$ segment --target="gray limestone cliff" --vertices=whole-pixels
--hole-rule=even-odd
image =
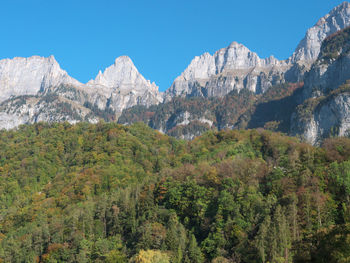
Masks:
[[[129,57],[123,56],[116,59],[114,64],[106,69],[103,73],[100,71],[95,79],[88,82],[86,86],[88,90],[96,92],[101,96],[107,98],[108,104],[106,106],[103,99],[102,105],[98,100],[95,101],[99,108],[103,108],[107,106],[111,108],[116,112],[120,114],[123,109],[131,107],[135,105],[141,105],[148,106],[158,104],[164,100],[155,83],[145,79],[138,71]]]
[[[59,65],[53,56],[47,58],[36,56],[28,58],[23,58],[17,57],[13,59],[6,59],[0,60],[0,102],[1,102],[13,96],[28,95],[34,95],[52,86],[56,86],[60,84],[64,84],[81,85],[78,81],[70,77],[65,71],[61,69]]]
[[[287,62],[278,60],[272,56],[263,60],[256,54],[243,45],[233,41],[227,48],[220,49],[213,55],[206,53],[198,57],[195,57],[187,68],[180,76],[176,78],[172,85],[165,93],[165,100],[168,101],[175,96],[188,97],[198,96],[196,97],[222,97],[234,90],[240,91],[242,89],[247,89],[256,93],[262,93],[270,87],[283,81],[283,73],[291,67]]]
[[[300,42],[298,46],[293,54],[290,59],[293,63],[300,61],[315,61],[319,54],[322,42],[326,37],[340,30],[350,26],[350,2],[343,2],[343,3],[334,8],[331,12],[323,17],[312,27],[307,31],[305,36]]]
[[[305,75],[305,84],[299,100],[300,104],[297,111],[293,114],[291,124],[292,122],[291,133],[294,135],[299,135],[307,141],[313,144],[317,144],[321,142],[323,138],[331,136],[344,136],[349,134],[350,128],[350,31],[349,27],[325,39],[322,45],[318,58],[312,66],[310,71]]]
[[[311,112],[298,112],[292,115],[292,121],[291,134],[295,136],[299,136],[306,141],[314,145],[317,145],[321,143],[323,139],[332,136],[346,136],[350,135],[350,90],[330,96],[325,99],[323,98],[313,107],[311,107]],[[301,109],[305,110],[307,108],[301,105]]]

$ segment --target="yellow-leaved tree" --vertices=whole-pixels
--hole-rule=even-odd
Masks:
[[[168,254],[159,250],[141,250],[139,253],[130,259],[130,263],[168,263],[170,262]]]

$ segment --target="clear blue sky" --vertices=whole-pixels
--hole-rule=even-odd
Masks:
[[[207,52],[213,53],[218,49],[228,46],[233,40],[245,45],[261,57],[266,57],[272,54],[281,59],[288,58],[303,37],[307,29],[315,24],[317,20],[343,1],[333,0],[214,0],[54,0],[0,0],[0,29],[1,34],[0,49],[0,58],[26,57],[34,55],[47,56],[53,54],[62,67],[73,77],[84,83],[95,77],[99,69],[103,70],[114,62],[115,58],[122,55],[130,56],[137,68],[146,78],[156,82],[162,91],[167,89],[175,78],[185,69],[194,56]]]

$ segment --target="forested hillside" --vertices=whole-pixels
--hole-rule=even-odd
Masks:
[[[108,123],[70,125],[66,123],[46,124],[41,123],[7,131],[0,131],[0,262],[216,262],[350,262],[350,140],[346,138],[327,139],[321,148],[316,148],[290,137],[264,130],[231,131],[209,132],[189,142],[178,140],[161,134],[140,123],[129,126]]]

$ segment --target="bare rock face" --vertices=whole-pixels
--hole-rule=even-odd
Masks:
[[[317,104],[315,107],[311,108],[311,112],[304,118],[305,113],[295,113],[292,117],[292,121],[291,134],[295,136],[299,136],[306,141],[314,145],[320,144],[324,138],[331,136],[346,136],[350,135],[350,91],[346,91],[339,94],[332,95],[316,102]]]
[[[137,105],[143,105],[147,106],[157,104],[164,99],[155,84],[148,81],[139,73],[129,57],[124,56],[116,59],[114,64],[101,73],[87,84],[83,84],[72,78],[61,68],[53,56],[46,58],[36,56],[28,58],[5,59],[0,61],[0,128],[13,128],[21,124],[43,121],[51,122],[58,121],[68,121],[72,123],[83,120],[93,122],[107,115],[113,120],[117,119],[123,109]]]
[[[344,55],[339,59],[326,63],[321,60],[316,61],[313,65],[311,69],[308,73],[305,78],[305,85],[303,91],[303,100],[314,98],[327,95],[330,91],[336,89],[350,79],[350,55]]]
[[[24,96],[19,96],[3,102],[0,106],[0,128],[11,129],[23,124],[26,124],[40,122],[46,122],[50,123],[57,122],[62,122],[66,121],[73,124],[82,121],[87,121],[93,123],[98,123],[99,118],[92,113],[91,110],[79,104],[59,96],[50,94],[52,95],[41,96],[32,96],[28,95]]]
[[[123,56],[116,59],[114,64],[106,69],[103,73],[100,70],[95,80],[92,80],[87,83],[87,90],[96,92],[101,96],[106,97],[108,102],[107,106],[119,113],[121,113],[123,109],[138,105],[143,105],[148,106],[159,103],[163,101],[162,95],[158,90],[158,88],[155,83],[152,83],[144,78],[138,71],[129,57]]]
[[[28,58],[22,58],[6,59],[0,60],[0,102],[4,101],[12,96],[29,95],[34,95],[43,90],[49,87],[64,84],[81,85],[78,81],[70,77],[65,71],[61,69],[59,65],[53,56],[46,58],[36,56]]]
[[[262,93],[272,85],[280,83],[284,72],[291,67],[287,62],[278,60],[272,56],[263,60],[255,53],[251,51],[243,45],[233,41],[227,48],[220,49],[213,55],[206,53],[198,57],[195,57],[185,71],[178,77],[175,80],[171,87],[166,91],[165,96],[166,102],[175,96],[190,97],[194,96],[213,97],[220,97],[224,96],[233,90],[249,89],[251,91],[258,93]]]
[[[171,86],[164,94],[158,91],[158,86],[142,77],[129,57],[123,56],[116,59],[113,65],[98,74],[95,79],[83,84],[72,78],[63,70],[52,56],[48,58],[37,57],[8,59],[0,60],[0,128],[11,128],[21,124],[41,121],[64,121],[75,122],[84,120],[94,122],[101,118],[113,121],[117,120],[124,109],[137,105],[149,106],[170,101],[175,97],[223,97],[233,91],[238,92],[248,90],[259,95],[274,85],[290,82],[305,82],[304,87],[299,97],[301,110],[293,115],[292,133],[302,135],[313,144],[334,130],[340,134],[345,134],[348,127],[348,109],[350,84],[338,92],[338,87],[350,79],[350,44],[332,45],[338,48],[330,53],[322,48],[323,43],[327,41],[338,31],[350,26],[350,3],[344,2],[318,21],[315,26],[309,29],[290,58],[282,61],[273,57],[261,58],[242,44],[234,42],[227,47],[219,50],[212,55],[208,53],[195,57],[181,75],[176,78]],[[185,110],[171,114],[168,121],[162,122],[162,126],[155,128],[165,131],[181,125],[184,131],[190,123],[212,126],[210,116],[203,111],[197,116]],[[197,129],[192,127],[186,138],[197,135]],[[303,108],[309,114],[302,114]]]
[[[313,27],[308,30],[305,36],[301,41],[293,54],[290,59],[291,63],[295,63],[298,61],[315,61],[319,54],[322,42],[326,37],[340,30],[350,26],[350,2],[344,2],[336,7],[328,14],[321,18]]]
[[[291,131],[293,135],[299,135],[307,141],[313,144],[317,144],[324,138],[331,136],[342,136],[350,134],[350,27],[338,32],[334,35],[324,40],[318,58],[312,66],[310,71],[305,76],[305,84],[300,99],[301,104],[298,109],[293,115]]]

